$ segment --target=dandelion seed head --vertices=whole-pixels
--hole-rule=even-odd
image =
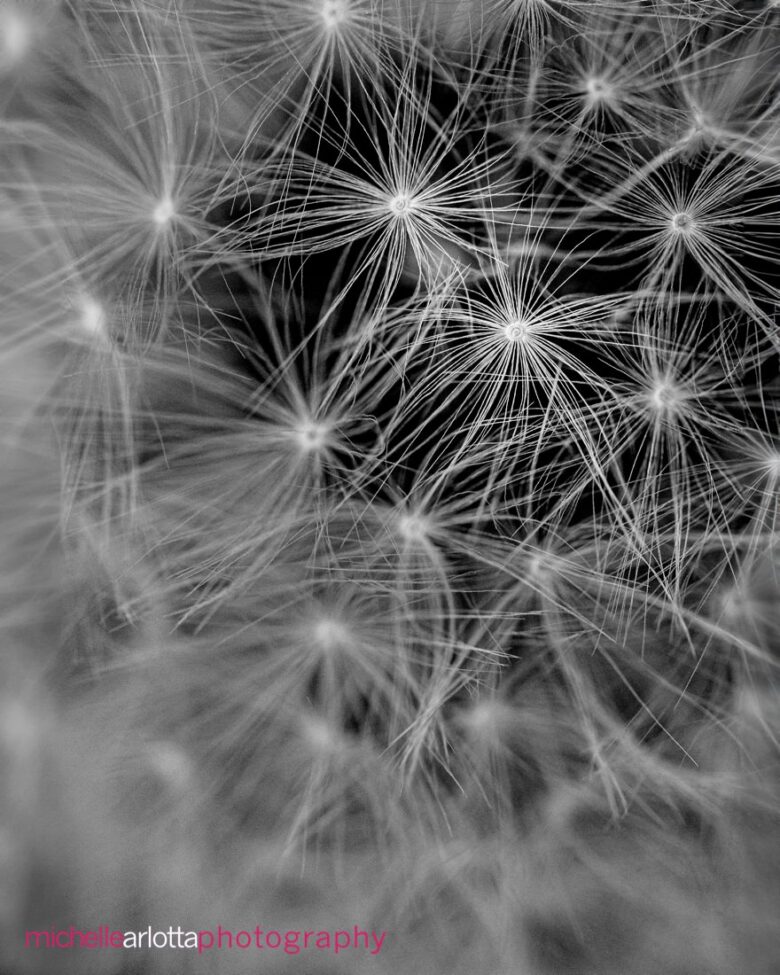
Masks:
[[[328,31],[336,30],[349,19],[350,10],[348,0],[324,0],[320,8],[320,15],[325,26]]]

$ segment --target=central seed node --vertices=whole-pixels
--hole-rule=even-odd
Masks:
[[[505,325],[503,330],[506,340],[510,343],[523,343],[528,339],[529,327],[527,322],[520,320],[516,320]]]
[[[324,424],[315,422],[310,422],[301,425],[294,431],[297,442],[301,450],[305,453],[313,453],[321,451],[327,444],[328,440],[329,430],[328,426]]]
[[[331,30],[335,29],[347,20],[349,12],[348,0],[325,0],[322,5],[320,13],[323,21],[327,29]]]
[[[404,216],[414,209],[414,200],[408,193],[399,193],[390,200],[389,204],[389,208],[395,215]]]
[[[585,86],[585,91],[586,101],[589,108],[593,109],[602,103],[613,101],[615,93],[613,86],[607,80],[602,77],[596,76],[592,76],[587,78]]]
[[[175,214],[175,209],[173,201],[170,197],[164,197],[158,204],[154,210],[152,216],[154,222],[158,227],[162,228],[169,224]]]
[[[650,396],[650,400],[653,407],[659,412],[668,412],[674,409],[679,403],[679,394],[673,385],[667,382],[660,382],[653,389]]]
[[[340,620],[329,617],[323,617],[314,622],[312,635],[314,642],[318,648],[326,653],[330,653],[349,642],[350,635],[348,627]]]
[[[687,212],[683,211],[673,215],[671,222],[672,229],[676,232],[682,234],[690,233],[695,227],[695,219]]]

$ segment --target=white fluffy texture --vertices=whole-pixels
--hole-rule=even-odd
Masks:
[[[91,923],[115,927],[387,929],[381,953],[254,957],[269,972],[579,975],[774,975],[778,962],[780,782],[778,767],[780,404],[777,382],[778,133],[777,14],[766,4],[643,2],[308,0],[86,0],[0,7],[0,252],[3,319],[0,325],[0,621],[0,969],[9,975],[247,972],[245,954],[38,952],[19,948],[22,931]]]

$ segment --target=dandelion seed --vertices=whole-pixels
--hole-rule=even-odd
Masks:
[[[747,157],[762,158],[761,146],[771,130],[776,112],[776,75],[777,47],[776,34],[770,29],[759,30],[715,31],[710,41],[702,46],[692,45],[674,66],[669,82],[678,120],[670,119],[673,127],[682,132],[680,142],[694,152],[705,145],[729,147]]]
[[[531,64],[529,80],[519,87],[512,114],[531,121],[539,150],[535,155],[555,171],[577,158],[580,152],[590,153],[594,133],[600,138],[615,131],[636,133],[668,128],[668,113],[663,106],[668,56],[664,37],[652,29],[644,18],[626,18],[608,4],[589,4],[587,12],[582,8],[577,14],[578,26],[548,51],[543,67]]]
[[[600,199],[598,207],[624,219],[626,228],[635,228],[639,237],[627,246],[604,249],[611,259],[636,261],[646,256],[646,269],[639,286],[660,312],[667,297],[681,289],[687,265],[694,260],[710,285],[716,287],[742,309],[754,316],[775,342],[777,333],[761,301],[777,301],[780,294],[775,276],[778,210],[776,185],[778,163],[760,167],[732,152],[708,150],[705,156],[688,165],[680,158],[686,148],[682,141],[643,164],[632,154],[614,156],[614,165],[607,163],[611,187]]]
[[[41,247],[56,255],[66,249],[69,255],[67,278],[93,281],[98,291],[153,320],[152,327],[126,337],[143,345],[161,333],[175,315],[173,302],[192,266],[182,259],[212,237],[205,215],[211,210],[209,159],[214,159],[216,131],[202,132],[196,78],[149,54],[130,84],[120,79],[118,69],[95,57],[80,85],[89,83],[95,90],[93,102],[72,106],[55,125],[29,119],[9,122],[4,136],[2,190],[19,185],[19,211],[30,231],[41,236]],[[27,152],[38,176],[34,185],[23,177],[20,151]]]
[[[723,471],[719,446],[735,425],[727,410],[728,386],[717,345],[710,340],[706,355],[700,343],[708,323],[699,306],[680,315],[667,307],[665,321],[656,316],[634,325],[642,339],[633,353],[624,348],[615,361],[625,379],[614,388],[615,405],[605,407],[605,423],[611,428],[605,437],[613,468],[621,483],[617,513],[623,518],[642,559],[652,554],[672,590],[681,585],[684,562],[691,544],[692,530],[702,516],[708,525],[725,528],[739,505],[730,475]]]
[[[496,465],[504,465],[523,448],[536,452],[535,444],[543,443],[545,430],[555,431],[554,437],[570,434],[576,450],[589,455],[595,434],[589,425],[596,420],[591,400],[601,381],[572,344],[578,340],[593,345],[604,335],[605,321],[618,302],[612,298],[597,302],[581,297],[557,296],[555,279],[563,276],[552,261],[547,267],[544,287],[532,255],[507,267],[498,266],[483,287],[456,289],[451,307],[434,311],[430,325],[419,330],[406,358],[421,369],[408,397],[429,402],[435,397],[441,402],[442,431],[449,437],[462,458],[472,451],[490,450]],[[462,403],[458,411],[451,410],[453,400]]]
[[[377,307],[385,307],[399,280],[414,268],[420,278],[456,277],[462,257],[477,251],[464,225],[485,213],[491,192],[498,192],[497,161],[481,143],[462,153],[456,150],[464,120],[460,103],[445,120],[437,120],[428,97],[418,98],[414,90],[414,62],[410,58],[397,106],[381,93],[366,95],[365,118],[348,135],[325,128],[317,135],[324,154],[337,152],[338,164],[302,151],[278,165],[264,165],[241,180],[265,188],[245,233],[247,252],[270,259],[309,256],[360,243],[360,260],[356,262],[351,279],[364,281],[367,292],[378,286]],[[367,152],[356,135],[370,140],[372,150]]]

